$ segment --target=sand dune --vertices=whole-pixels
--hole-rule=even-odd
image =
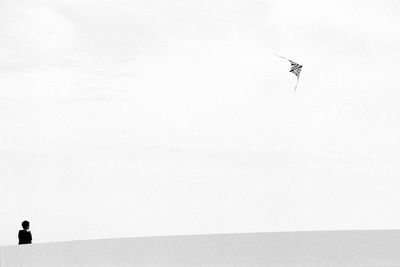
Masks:
[[[400,231],[394,230],[383,230],[381,231],[348,231],[302,232],[262,233],[205,235],[153,237],[63,242],[1,247],[1,267],[18,266],[280,266],[327,266],[400,266]]]

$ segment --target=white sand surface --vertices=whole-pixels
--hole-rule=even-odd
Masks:
[[[17,246],[1,246],[1,267],[20,266],[280,266],[364,266],[389,267],[400,266],[400,231],[394,230],[382,230],[380,231],[348,231],[302,232],[231,234],[179,236],[150,237],[118,239],[92,240],[37,244]]]

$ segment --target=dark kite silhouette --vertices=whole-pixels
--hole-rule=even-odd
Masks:
[[[289,72],[293,73],[297,78],[297,80],[294,90],[295,93],[297,87],[301,71],[303,66],[293,61],[281,56],[277,55],[279,57],[289,61],[291,64],[291,68]]]

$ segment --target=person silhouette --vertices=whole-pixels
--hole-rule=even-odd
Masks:
[[[23,221],[22,224],[23,230],[20,230],[18,234],[19,241],[19,245],[24,244],[31,244],[32,242],[32,236],[30,230],[29,232],[30,225],[29,221]]]

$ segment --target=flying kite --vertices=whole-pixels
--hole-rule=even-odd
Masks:
[[[290,72],[297,76],[297,80],[294,90],[295,93],[297,87],[301,71],[303,66],[299,64],[284,57],[277,55],[279,57],[289,61],[291,64],[291,68],[289,72]]]

